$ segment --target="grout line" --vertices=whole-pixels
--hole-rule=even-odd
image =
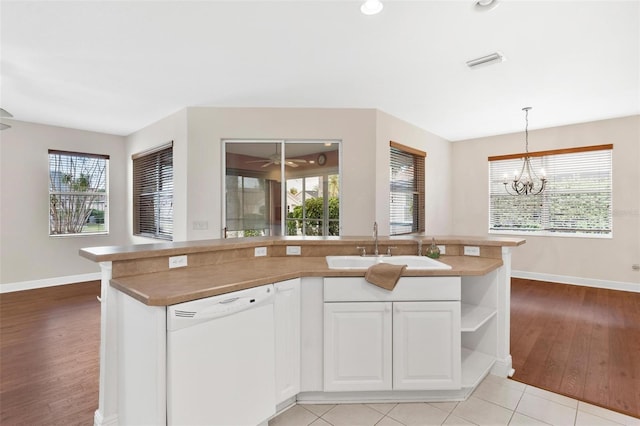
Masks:
[[[513,410],[508,424],[512,424],[511,423],[517,411],[517,409],[521,401],[525,394],[526,390],[526,386],[525,386],[516,405]],[[517,412],[520,414],[522,413]]]
[[[299,406],[301,407],[311,414],[316,417],[316,418],[311,421],[311,422],[306,425],[309,426],[318,420],[320,417],[316,414],[311,411],[305,407],[304,408],[304,404],[299,404],[296,402],[294,406]]]

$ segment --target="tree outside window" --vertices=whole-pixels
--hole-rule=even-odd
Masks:
[[[340,236],[339,223],[340,208],[339,203],[339,175],[325,175],[323,176],[313,176],[287,180],[287,186],[289,195],[287,201],[287,235],[326,236]],[[325,201],[325,194],[329,196]]]
[[[49,235],[106,234],[108,231],[108,194],[107,189],[109,156],[103,155],[70,152],[54,150],[49,150]]]

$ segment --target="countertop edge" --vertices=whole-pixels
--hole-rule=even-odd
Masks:
[[[363,277],[366,270],[343,270],[329,269],[323,256],[316,258],[266,258],[249,261],[239,261],[216,265],[209,265],[181,270],[174,270],[112,279],[109,285],[148,306],[166,306],[202,298],[209,297],[295,278],[312,277]],[[484,275],[503,266],[503,261],[499,259],[481,258],[472,258],[465,256],[443,256],[439,260],[452,266],[452,270],[405,270],[404,277],[434,276],[479,276]],[[214,274],[219,280],[219,284],[211,284],[211,278]],[[275,264],[273,259],[279,259]],[[247,263],[254,263],[250,267]]]
[[[79,249],[79,255],[89,260],[96,262],[129,260],[217,251],[229,250],[262,246],[284,246],[293,244],[304,246],[310,245],[325,246],[348,244],[370,244],[372,241],[370,236],[347,236],[345,237],[254,237],[238,239],[216,239],[129,245],[88,247]],[[526,242],[525,238],[509,237],[451,236],[410,235],[410,236],[379,237],[380,244],[416,244],[419,239],[429,244],[434,238],[437,244],[494,246],[499,247],[518,247]]]

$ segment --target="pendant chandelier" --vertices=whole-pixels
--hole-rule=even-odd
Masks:
[[[541,170],[541,177],[538,177],[534,172],[531,166],[528,148],[528,113],[533,107],[526,107],[521,110],[525,111],[525,123],[526,121],[525,132],[526,150],[523,159],[523,163],[520,172],[515,170],[513,180],[509,181],[505,174],[504,181],[505,191],[511,195],[537,195],[542,193],[545,189],[547,180],[544,173],[544,170]]]

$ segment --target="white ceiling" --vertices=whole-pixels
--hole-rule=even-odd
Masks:
[[[523,106],[533,106],[529,116],[531,129],[640,114],[640,1],[503,0],[493,11],[478,12],[473,9],[474,0],[413,1],[385,0],[383,12],[371,17],[359,13],[360,1],[121,1],[1,1],[1,106],[20,120],[126,135],[187,106],[377,108],[452,141],[524,130]],[[470,71],[464,62],[500,50],[508,61]]]

